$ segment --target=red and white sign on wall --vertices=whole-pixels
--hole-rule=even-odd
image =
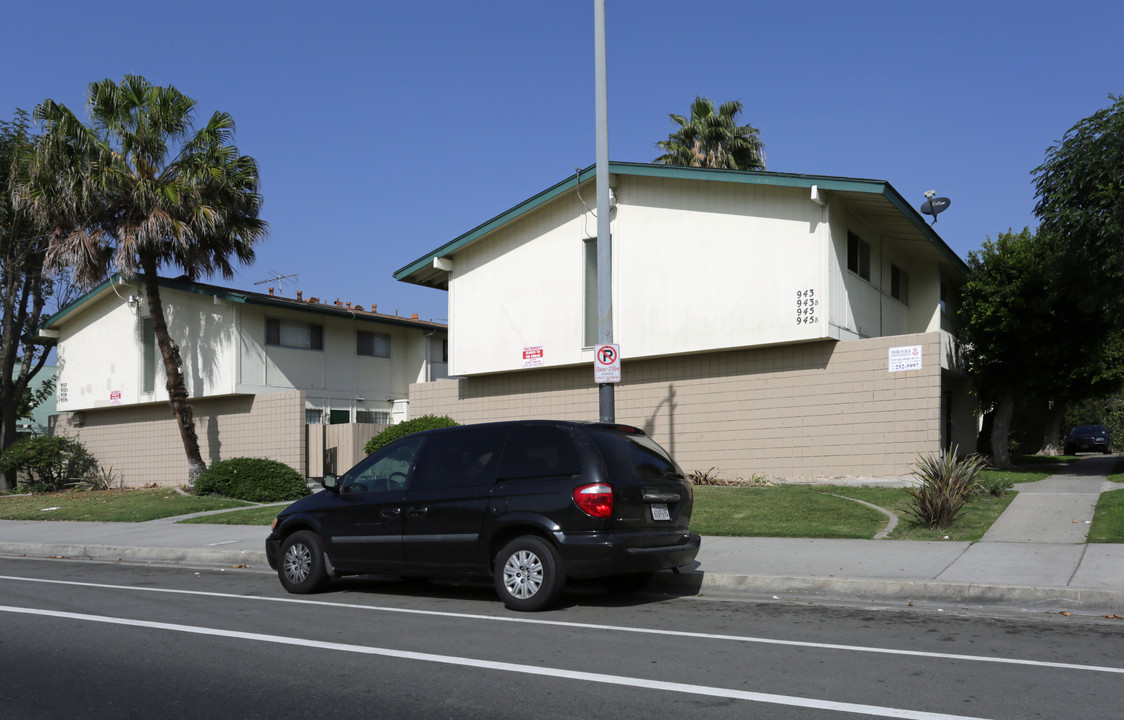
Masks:
[[[597,344],[594,349],[595,384],[620,383],[621,379],[620,348],[618,344]]]
[[[117,390],[110,391],[110,405],[117,405],[121,404],[122,398],[121,391]]]
[[[542,346],[533,346],[529,347],[524,347],[522,353],[522,359],[523,367],[529,367],[540,366],[544,364],[544,355]]]

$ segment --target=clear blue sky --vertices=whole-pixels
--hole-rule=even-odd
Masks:
[[[187,3],[38,0],[5,4],[0,30],[4,61],[0,111],[4,119],[49,97],[69,105],[83,117],[87,83],[135,72],[197,99],[200,122],[218,109],[235,117],[239,149],[259,160],[270,236],[258,249],[256,264],[241,269],[230,287],[263,291],[256,283],[275,275],[300,274],[285,290],[439,319],[447,318],[445,293],[395,282],[391,272],[595,161],[593,0],[465,0],[389,2],[194,1]],[[745,103],[744,121],[760,129],[770,170],[887,180],[915,207],[929,188],[953,201],[934,228],[962,258],[999,232],[1034,225],[1032,171],[1071,125],[1110,103],[1107,95],[1124,93],[1120,44],[1124,6],[1120,1],[798,2],[607,0],[610,158],[650,163],[671,128],[668,113],[686,114],[695,94]]]

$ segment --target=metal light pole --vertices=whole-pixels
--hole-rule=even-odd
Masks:
[[[613,340],[612,286],[612,249],[610,233],[610,210],[606,52],[605,31],[605,0],[594,0],[595,12],[595,65],[596,167],[598,328],[598,343],[611,344]],[[615,422],[614,386],[610,383],[601,383],[599,387],[600,421],[605,422]]]

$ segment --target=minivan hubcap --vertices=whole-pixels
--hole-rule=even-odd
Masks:
[[[298,543],[289,547],[284,558],[284,571],[287,578],[294,583],[300,583],[309,577],[312,562],[311,553],[308,547]]]
[[[509,593],[516,598],[523,599],[529,598],[539,591],[543,582],[543,567],[541,561],[533,552],[522,550],[511,554],[504,565],[504,583]]]

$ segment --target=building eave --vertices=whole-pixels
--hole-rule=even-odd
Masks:
[[[424,330],[447,330],[447,324],[386,314],[339,305],[316,302],[309,300],[284,298],[260,293],[236,290],[208,284],[180,279],[158,278],[160,287],[206,296],[233,303],[260,306],[272,309],[354,320],[361,322]],[[37,330],[37,335],[44,338],[56,336],[60,327],[92,306],[95,302],[114,290],[114,285],[120,283],[119,276],[115,274],[43,322]]]
[[[881,180],[762,171],[737,171],[637,163],[611,162],[608,169],[611,175],[661,178],[799,188],[817,186],[819,190],[855,196],[879,198],[886,208],[896,211],[956,272],[967,273],[967,266],[920,215],[888,182]],[[463,248],[595,177],[595,166],[590,166],[498,215],[394,272],[393,277],[399,281],[447,290],[449,273],[435,266]]]

